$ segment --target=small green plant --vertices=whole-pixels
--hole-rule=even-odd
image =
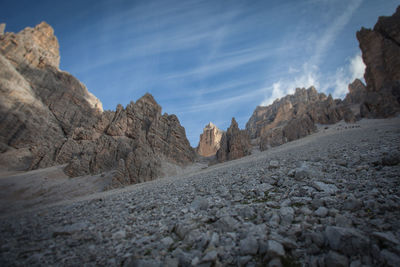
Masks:
[[[146,250],[144,254],[146,256],[152,255],[151,254],[152,250],[150,248]]]
[[[281,257],[281,262],[283,267],[300,267],[301,265],[300,263],[295,260],[291,257],[287,256],[288,257]]]

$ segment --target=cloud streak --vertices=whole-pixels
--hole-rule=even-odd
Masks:
[[[349,22],[352,17],[363,1],[364,0],[354,0],[350,2],[348,6],[344,12],[338,17],[332,23],[323,34],[323,35],[318,37],[318,40],[315,47],[315,53],[311,59],[309,64],[318,66],[320,64],[323,57],[326,53],[329,48],[334,42],[338,35]]]
[[[275,49],[261,49],[251,50],[245,49],[246,52],[242,53],[237,53],[233,55],[227,56],[219,57],[214,61],[204,65],[202,65],[186,71],[179,71],[171,74],[167,74],[164,78],[169,79],[184,78],[192,76],[200,75],[204,78],[206,76],[211,76],[215,75],[237,68],[244,66],[242,65],[250,64],[258,62],[262,62],[278,53],[281,53],[288,48],[284,47],[280,47]]]
[[[312,54],[309,58],[300,68],[296,66],[290,66],[286,76],[276,81],[270,82],[266,82],[266,87],[272,87],[273,89],[264,99],[260,105],[270,105],[276,98],[280,98],[288,94],[292,94],[296,88],[307,88],[313,85],[320,91],[327,93],[332,89],[334,97],[343,97],[347,89],[347,85],[350,79],[358,78],[363,74],[363,66],[360,62],[361,56],[355,57],[350,61],[350,66],[346,67],[339,67],[333,75],[334,79],[322,75],[320,71],[320,66],[323,60],[327,55],[328,50],[336,40],[338,36],[349,22],[358,8],[362,5],[363,0],[355,0],[350,2],[341,15],[337,16],[327,29],[321,34],[316,37],[313,34],[307,38],[303,37],[307,44],[315,44],[310,50]],[[347,72],[351,73],[350,78]],[[306,46],[303,51],[307,51]],[[319,4],[321,2],[314,2]]]
[[[225,107],[239,103],[243,103],[250,100],[254,100],[268,91],[272,88],[263,88],[256,90],[248,90],[247,92],[235,95],[230,97],[218,99],[208,103],[203,103],[195,105],[190,105],[179,108],[179,113],[190,113],[199,112],[207,110],[207,111],[220,110]]]

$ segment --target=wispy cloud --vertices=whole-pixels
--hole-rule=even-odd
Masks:
[[[217,58],[211,62],[194,68],[186,71],[179,71],[174,73],[168,74],[164,77],[167,79],[173,79],[186,77],[200,75],[203,77],[216,75],[222,72],[228,71],[233,69],[238,68],[244,65],[262,61],[264,61],[268,58],[274,56],[278,53],[284,52],[289,47],[280,47],[273,49],[266,48],[248,49],[244,49],[244,52],[240,52],[236,51],[235,53],[228,56],[221,56]]]
[[[249,87],[249,85],[251,85],[256,82],[260,82],[262,81],[262,77],[244,77],[240,79],[230,80],[229,80],[219,84],[205,87],[195,90],[196,94],[204,96],[204,95],[217,93],[221,92],[238,88],[242,88]],[[191,95],[194,92],[190,92]]]
[[[261,105],[265,106],[270,104],[277,99],[289,94],[293,93],[297,87],[303,88],[303,87],[307,88],[313,85],[314,86],[319,87],[319,79],[318,70],[316,66],[311,66],[307,64],[304,64],[301,71],[296,71],[302,73],[290,79],[283,79],[273,83],[272,88],[273,89],[269,96],[268,96],[262,101]]]
[[[362,79],[365,71],[365,65],[362,60],[361,56],[362,55],[358,53],[353,57],[350,60],[348,65],[337,70],[332,82],[329,86],[333,87],[333,91],[332,95],[336,98],[343,98],[348,91],[348,85],[356,79]]]
[[[341,15],[336,18],[323,34],[322,36],[318,36],[318,40],[315,47],[315,52],[310,61],[310,64],[318,66],[321,62],[321,60],[327,51],[334,42],[338,35],[349,22],[352,17],[354,13],[359,7],[364,0],[354,0],[350,2],[348,6]]]
[[[251,89],[241,93],[234,96],[223,98],[218,99],[211,102],[194,105],[190,105],[179,108],[179,112],[184,113],[193,113],[207,110],[206,111],[210,112],[214,110],[223,110],[224,107],[230,106],[238,103],[242,104],[250,100],[254,100],[258,98],[262,95],[271,90],[271,88],[263,88],[256,90],[251,90]]]
[[[350,80],[353,81],[357,78],[359,78],[357,79],[363,78],[365,71],[366,66],[365,65],[362,58],[360,53],[358,53],[352,58],[351,58],[350,62],[349,69],[351,76]]]
[[[86,63],[74,66],[75,72],[88,72],[103,67],[129,60],[133,62],[147,58],[161,55],[165,53],[175,53],[196,48],[211,46],[211,50],[216,52],[220,43],[228,29],[223,22],[229,21],[237,14],[237,10],[229,10],[219,14],[205,2],[187,1],[174,5],[167,1],[161,1],[156,4],[151,2],[132,5],[126,9],[117,13],[112,12],[96,25],[89,25],[76,31],[82,36],[76,36],[77,40],[84,35],[90,34],[89,41],[85,43],[88,51],[98,51],[103,52],[101,57],[94,58]],[[199,20],[205,14],[209,14],[206,20]],[[100,34],[96,31],[99,27],[103,30]],[[106,6],[111,10],[113,6]]]
[[[363,75],[363,69],[360,63],[360,57],[353,58],[350,62],[350,66],[342,67],[338,68],[333,75],[334,79],[321,76],[320,67],[323,60],[331,46],[335,41],[340,33],[349,22],[352,17],[364,0],[355,0],[350,2],[342,14],[334,19],[330,25],[322,34],[315,36],[304,37],[306,45],[315,44],[311,49],[312,53],[310,57],[300,68],[296,66],[289,66],[288,75],[272,82],[267,81],[265,86],[274,88],[264,99],[260,105],[267,105],[272,103],[276,98],[280,98],[288,94],[293,93],[296,88],[307,88],[313,85],[320,91],[326,92],[333,87],[334,97],[343,97],[347,89],[347,84],[351,78],[359,78],[361,71]],[[314,3],[322,4],[319,1]],[[349,72],[353,74],[350,75],[346,74]]]

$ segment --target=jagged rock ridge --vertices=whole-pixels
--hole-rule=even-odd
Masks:
[[[303,88],[297,88],[294,94],[275,100],[270,106],[258,106],[247,123],[246,127],[252,139],[257,139],[262,151],[270,147],[280,145],[289,141],[295,140],[315,132],[316,128],[316,124],[332,124],[344,119],[347,121],[354,121],[355,117],[347,105],[346,105],[339,99],[335,99],[322,93],[318,93],[314,86],[307,89]]]
[[[86,87],[70,74],[59,70],[59,59],[58,42],[50,25],[43,22],[34,28],[27,28],[18,33],[7,33],[0,35],[0,122],[0,165],[8,169],[21,170],[41,168],[59,164],[68,164],[64,171],[71,176],[98,173],[118,168],[114,181],[114,185],[139,182],[161,176],[160,161],[165,160],[178,164],[185,164],[193,161],[195,154],[188,141],[184,129],[175,115],[161,114],[161,108],[150,94],[146,94],[135,103],[131,102],[125,109],[120,104],[116,110],[103,112],[101,102],[88,91]]]
[[[375,118],[392,116],[400,112],[400,6],[392,17],[380,17],[373,30],[362,28],[357,34],[366,68],[365,75],[366,86],[357,78],[349,87],[349,92],[343,101],[319,93],[312,87],[307,90],[303,89],[296,89],[295,95],[290,95],[275,101],[272,105],[265,107],[258,106],[246,125],[252,139],[256,139],[263,150],[271,146],[276,146],[305,136],[317,130],[315,124],[332,124],[344,119],[347,123],[363,117]]]
[[[251,148],[250,139],[247,130],[240,130],[236,121],[235,118],[232,118],[231,124],[227,131],[223,133],[220,144],[220,147],[217,152],[216,155],[218,162],[224,162],[224,161],[237,159],[251,154]]]
[[[206,157],[214,156],[220,147],[220,143],[222,136],[224,132],[211,122],[207,124],[203,130],[203,132],[200,136],[200,140],[196,151],[200,155]]]

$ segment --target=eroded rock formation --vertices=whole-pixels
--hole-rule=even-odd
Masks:
[[[364,76],[366,83],[367,93],[364,100],[361,111],[362,116],[367,117],[385,117],[392,116],[400,111],[400,7],[398,7],[395,13],[389,17],[380,17],[372,30],[363,28],[357,33],[357,37],[362,53],[362,57],[366,67]]]
[[[117,169],[112,186],[117,186],[126,183],[134,183],[153,179],[161,175],[161,159],[178,164],[185,164],[194,160],[195,154],[188,141],[184,129],[175,115],[161,114],[161,108],[150,94],[146,94],[135,103],[131,102],[126,108],[118,104],[116,111],[107,111],[103,112],[101,102],[88,91],[86,87],[70,74],[59,70],[59,59],[58,42],[53,30],[48,24],[43,22],[34,28],[27,28],[18,33],[6,33],[0,36],[0,153],[0,164],[4,168],[15,170],[35,169],[60,164],[67,164],[65,171],[70,176],[99,173],[110,170]]]
[[[250,138],[247,130],[240,130],[236,121],[235,118],[232,118],[231,124],[225,133],[223,133],[220,144],[220,147],[217,152],[216,155],[218,162],[224,162],[224,161],[237,159],[251,154],[251,149],[252,147],[250,143]]]
[[[207,124],[203,130],[203,132],[200,136],[200,140],[197,149],[197,153],[202,156],[207,157],[215,155],[218,150],[220,147],[220,143],[223,133],[223,131],[221,130],[211,122]]]
[[[361,113],[360,112],[362,108],[361,104],[364,102],[367,96],[367,91],[366,87],[362,81],[358,79],[355,79],[348,87],[348,92],[343,102],[344,104],[349,106],[349,107],[356,117],[357,119],[361,117]]]
[[[295,140],[310,134],[316,130],[315,124],[332,124],[344,119],[347,121],[355,121],[354,115],[351,111],[348,106],[343,104],[341,100],[333,98],[322,93],[318,93],[314,87],[310,87],[309,89],[297,88],[295,93],[274,101],[270,106],[258,106],[246,125],[246,127],[252,139],[258,139],[262,151],[270,147],[280,145],[289,141]]]

